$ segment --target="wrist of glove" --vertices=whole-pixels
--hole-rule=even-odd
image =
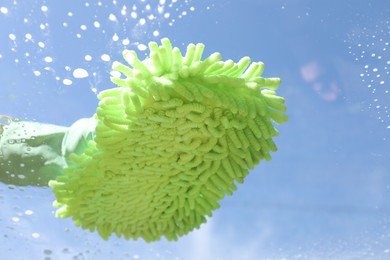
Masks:
[[[86,148],[89,140],[93,140],[96,124],[95,118],[90,118],[80,119],[69,127],[33,122],[21,121],[15,121],[8,117],[2,117],[0,123],[0,182],[22,186],[28,185],[37,186],[46,186],[49,180],[52,180],[63,173],[63,168],[70,164],[68,160],[70,154],[74,153],[81,154]]]
[[[0,181],[4,183],[13,184],[21,186],[27,185],[40,186],[45,186],[50,179],[54,179],[58,175],[62,174],[62,169],[67,165],[61,153],[61,145],[64,135],[68,128],[61,126],[31,122],[11,120],[8,124],[0,124]]]
[[[68,162],[68,157],[69,159],[70,154],[75,153],[79,155],[83,153],[87,147],[89,141],[94,139],[95,135],[96,121],[93,117],[91,118],[84,118],[79,120],[72,124],[68,130],[65,134],[62,143],[62,151],[61,149],[62,154]]]

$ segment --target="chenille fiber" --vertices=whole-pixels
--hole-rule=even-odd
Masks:
[[[69,168],[64,169],[64,175],[49,183],[56,197],[54,205],[58,208],[55,216],[62,218],[71,217],[77,226],[97,232],[106,240],[112,234],[129,239],[141,238],[148,242],[158,240],[163,237],[169,240],[175,240],[201,225],[219,206],[218,202],[227,194],[231,195],[236,189],[236,184],[242,183],[250,170],[263,159],[270,160],[270,153],[277,150],[272,138],[278,134],[274,126],[286,121],[284,99],[275,94],[281,79],[262,77],[263,63],[250,61],[250,57],[244,57],[236,63],[231,60],[223,61],[220,53],[215,53],[202,60],[203,44],[189,44],[184,56],[177,47],[173,48],[169,39],[163,38],[160,45],[154,42],[149,43],[150,56],[141,62],[135,51],[127,50],[122,54],[128,65],[117,62],[113,62],[113,70],[120,72],[121,76],[110,79],[118,86],[102,91],[98,96],[100,101],[95,116],[97,122],[95,137],[81,155],[71,154]]]

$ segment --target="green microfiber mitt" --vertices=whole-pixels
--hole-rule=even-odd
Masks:
[[[244,57],[237,64],[230,60],[223,62],[218,52],[201,61],[204,44],[189,44],[184,57],[178,48],[172,48],[171,42],[165,38],[160,46],[154,42],[149,43],[150,56],[143,61],[139,60],[135,51],[125,50],[123,55],[130,67],[118,62],[113,62],[113,69],[121,73],[121,77],[111,79],[118,87],[102,91],[98,96],[100,101],[95,116],[97,123],[94,139],[90,141],[84,153],[70,155],[70,166],[64,170],[64,175],[49,183],[56,197],[57,217],[64,218],[71,216],[77,226],[97,232],[106,240],[112,233],[130,239],[142,238],[146,241],[159,240],[163,235],[169,240],[174,240],[200,226],[219,206],[218,202],[226,194],[231,195],[236,188],[235,182],[242,183],[248,172],[263,159],[270,160],[270,151],[277,151],[272,137],[278,135],[272,122],[279,124],[286,121],[284,99],[275,94],[281,79],[261,77],[264,63],[250,61],[249,57]]]

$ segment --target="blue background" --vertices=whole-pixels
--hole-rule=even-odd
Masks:
[[[0,250],[5,259],[299,259],[390,259],[390,153],[389,149],[390,127],[390,50],[390,4],[386,1],[270,1],[243,0],[239,1],[159,1],[164,10],[161,14],[157,11],[158,1],[117,1],[55,1],[1,2],[0,21],[0,113],[28,120],[68,126],[79,118],[92,116],[97,106],[96,92],[114,86],[109,80],[111,62],[120,59],[124,48],[136,49],[141,57],[148,54],[138,46],[166,36],[184,52],[186,44],[202,42],[206,45],[205,56],[217,51],[226,59],[238,60],[245,55],[265,63],[264,76],[283,78],[278,94],[285,97],[290,121],[278,127],[280,134],[275,140],[279,150],[270,162],[263,162],[254,169],[232,197],[226,197],[207,224],[176,242],[162,241],[150,244],[113,238],[106,243],[96,234],[74,227],[72,221],[56,219],[51,204],[55,197],[49,188],[17,187],[0,184]],[[88,71],[89,77],[81,79],[72,77],[72,70],[82,68]],[[106,62],[100,59],[101,54],[109,54],[112,61]],[[63,85],[63,79],[72,79],[72,85]],[[122,39],[130,39],[130,45],[123,46]],[[93,56],[92,62],[84,60],[86,54]],[[144,26],[139,23],[139,18],[147,18]],[[110,21],[109,14],[114,14],[118,20]],[[131,10],[138,14],[136,20],[131,17]],[[121,14],[123,6],[127,6],[127,14]],[[26,33],[32,34],[32,40],[26,40]],[[53,57],[53,62],[47,63],[44,58]],[[39,41],[45,43],[44,49],[38,46]],[[100,27],[94,27],[93,22],[98,20]],[[9,34],[14,34],[17,39],[11,40]],[[40,76],[35,76],[33,71],[40,71]],[[116,32],[119,41],[112,39]],[[48,11],[42,11],[42,6],[47,6]],[[156,19],[149,20],[151,13]]]

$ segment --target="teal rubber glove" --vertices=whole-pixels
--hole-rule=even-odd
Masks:
[[[63,168],[67,167],[67,157],[73,152],[78,153],[82,153],[89,139],[94,137],[95,120],[91,118],[77,120],[70,128],[56,125],[21,121],[19,122],[10,120],[4,125],[0,124],[0,181],[7,184],[11,184],[21,186],[47,186],[49,181],[54,179],[63,173]]]

